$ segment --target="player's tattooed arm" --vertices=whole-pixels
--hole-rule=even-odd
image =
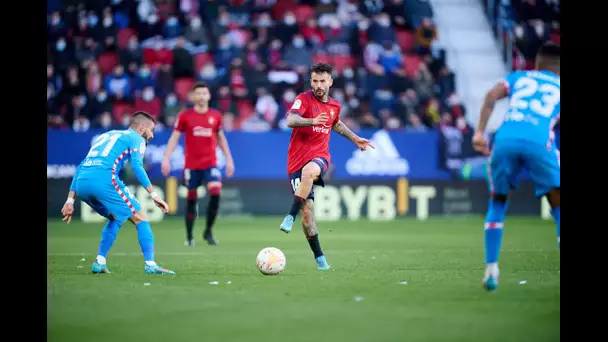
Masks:
[[[304,118],[297,113],[293,112],[289,112],[287,118],[287,127],[291,128],[298,127],[303,127],[310,126],[314,125],[314,119],[312,118]]]
[[[500,82],[487,92],[481,109],[477,127],[477,131],[482,133],[485,132],[487,124],[489,120],[495,105],[497,101],[508,96],[508,90],[507,86],[504,82]]]
[[[333,125],[333,130],[339,134],[354,142],[358,139],[358,136],[353,132],[340,120]]]

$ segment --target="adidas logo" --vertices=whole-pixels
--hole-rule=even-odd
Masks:
[[[346,169],[349,174],[355,176],[405,176],[409,171],[409,162],[400,156],[398,151],[387,132],[382,129],[373,135],[370,140],[377,149],[369,149],[365,151],[356,150],[346,164]]]

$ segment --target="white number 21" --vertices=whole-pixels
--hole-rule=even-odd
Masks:
[[[102,151],[100,157],[106,157],[109,153],[116,142],[120,136],[124,134],[128,134],[128,132],[113,132],[111,133],[105,133],[99,136],[91,147],[90,151],[87,155],[87,157],[95,157],[99,155],[99,151],[98,150],[102,145],[106,144],[104,149]]]
[[[540,85],[534,78],[524,77],[516,81],[514,85],[514,91],[510,103],[511,107],[521,110],[527,109],[529,108],[540,115],[546,117],[550,117],[556,106],[560,101],[560,89],[555,85],[547,83]],[[530,99],[537,91],[541,93],[541,99]]]

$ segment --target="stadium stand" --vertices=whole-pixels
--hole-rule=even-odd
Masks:
[[[422,131],[451,124],[466,130],[463,106],[457,94],[454,74],[446,65],[446,53],[437,43],[437,30],[433,22],[433,12],[428,1],[404,0],[345,1],[341,0],[227,0],[223,1],[169,0],[117,0],[71,1],[63,7],[49,5],[47,65],[47,116],[49,128],[85,131],[89,129],[119,127],[124,125],[135,108],[148,111],[168,126],[174,122],[176,114],[188,101],[188,91],[194,82],[201,80],[211,85],[213,96],[212,105],[226,113],[226,129],[258,131],[285,129],[284,114],[298,92],[308,89],[307,70],[313,62],[327,62],[335,67],[335,81],[332,96],[344,104],[342,115],[348,126]]]

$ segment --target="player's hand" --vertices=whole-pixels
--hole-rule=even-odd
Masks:
[[[325,113],[321,113],[321,114],[314,118],[313,119],[313,124],[314,126],[319,125],[324,125],[328,122],[329,118],[329,116]]]
[[[74,209],[74,207],[72,203],[70,203],[66,202],[63,207],[61,211],[62,215],[64,216],[63,221],[68,221],[65,223],[69,224],[71,221],[73,215]]]
[[[167,203],[159,197],[158,196],[152,198],[156,206],[161,209],[162,212],[166,214],[169,210],[169,207]]]
[[[163,160],[161,166],[161,171],[164,177],[165,175],[165,177],[169,176],[171,169],[170,161],[168,160]]]
[[[472,141],[473,148],[477,151],[485,155],[490,155],[491,153],[490,152],[488,143],[484,136],[481,132],[475,132]]]
[[[354,141],[355,145],[362,151],[368,150],[366,149],[369,147],[370,147],[375,150],[375,146],[367,139],[359,137],[357,137]]]
[[[234,162],[232,161],[227,161],[226,168],[226,175],[229,179],[230,178],[234,175],[234,168],[235,170]]]

